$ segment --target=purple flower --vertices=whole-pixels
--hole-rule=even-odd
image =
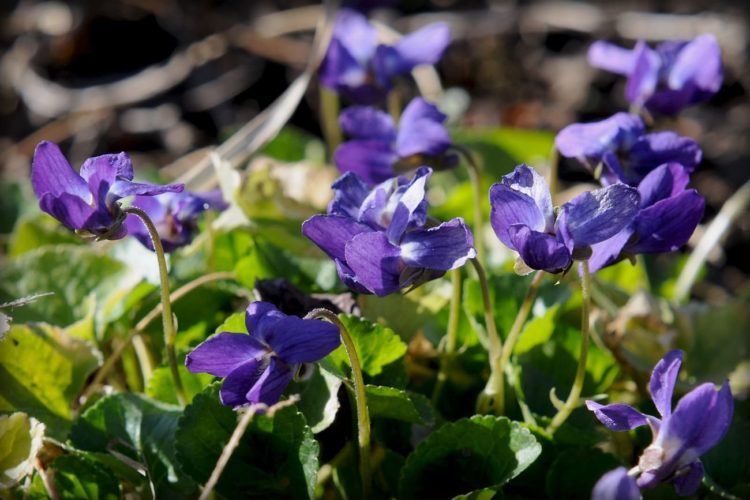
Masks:
[[[592,255],[589,261],[592,271],[597,270],[617,262],[627,256],[639,254],[674,252],[687,242],[702,218],[705,206],[704,198],[694,189],[686,189],[689,182],[689,176],[686,170],[678,163],[663,164],[651,172],[642,180],[638,187],[640,195],[640,208],[633,222],[611,238],[592,246]]]
[[[422,64],[433,64],[437,62],[450,42],[450,29],[445,23],[434,23],[403,37],[392,46],[377,44],[377,31],[361,13],[350,9],[342,9],[337,15],[332,39],[320,69],[320,77],[321,83],[353,101],[362,104],[374,104],[382,100],[391,88],[394,77],[408,73],[415,67]]]
[[[443,123],[447,117],[433,105],[421,98],[414,98],[403,111],[397,131],[389,114],[373,108],[362,106],[355,106],[345,109],[340,116],[340,123],[343,131],[353,139],[340,145],[335,153],[334,159],[341,172],[354,172],[370,184],[380,183],[396,175],[394,168],[409,169],[417,166],[428,165],[436,167],[454,167],[458,160],[456,154],[445,154],[453,144]]]
[[[599,122],[569,125],[560,131],[556,138],[556,147],[562,156],[578,159],[593,172],[598,172],[601,164],[600,179],[604,185],[620,182],[635,186],[650,172],[658,166],[668,162],[679,162],[691,173],[702,159],[702,152],[698,144],[691,139],[669,132],[646,133],[644,123],[637,115],[621,112]]]
[[[156,196],[136,196],[132,205],[144,210],[155,225],[165,251],[170,252],[188,244],[192,241],[194,231],[197,229],[197,219],[200,214],[209,209],[224,210],[228,205],[222,200],[219,190],[199,195],[184,191],[180,193],[166,193]],[[153,250],[153,245],[149,234],[142,222],[135,215],[129,215],[124,222],[129,234],[135,237],[146,247]]]
[[[592,492],[592,500],[641,500],[640,490],[634,478],[628,475],[627,470],[623,467],[619,467],[604,474],[596,484]]]
[[[403,177],[393,178],[370,189],[356,174],[349,172],[340,177],[332,186],[335,194],[326,215],[316,215],[303,223],[302,232],[335,261],[339,275],[345,285],[356,291],[384,296],[404,288],[417,285],[440,276],[448,270],[460,267],[469,259],[476,256],[471,232],[462,219],[456,218],[434,227],[425,228],[426,219],[425,184],[432,172],[428,167],[418,169],[413,179],[409,180]]]
[[[123,224],[124,215],[117,202],[121,198],[133,195],[151,196],[167,192],[179,192],[183,190],[183,185],[160,186],[149,184],[132,182],[134,174],[131,161],[126,153],[104,155],[87,159],[80,168],[80,175],[76,173],[55,143],[43,141],[37,145],[32,162],[31,178],[33,189],[38,199],[41,210],[53,216],[69,229],[83,234],[88,233],[99,239],[121,239],[128,233]]]
[[[727,380],[718,391],[712,383],[702,384],[682,397],[673,412],[671,403],[675,384],[682,361],[683,353],[678,349],[667,354],[654,368],[650,381],[651,397],[662,419],[644,414],[629,405],[619,404],[601,405],[592,401],[586,401],[586,405],[608,429],[616,431],[630,430],[646,424],[650,426],[653,436],[652,442],[641,455],[637,468],[637,485],[641,488],[651,488],[662,482],[672,482],[678,495],[685,496],[697,491],[703,476],[703,467],[699,458],[723,438],[731,422],[733,411],[733,400]]]
[[[561,207],[559,217],[555,216],[547,183],[534,169],[522,164],[490,188],[491,224],[500,241],[518,253],[528,267],[553,273],[563,272],[569,268],[574,258],[586,253],[590,246],[610,238],[631,223],[638,209],[639,197],[637,190],[623,184],[616,184],[590,192],[583,193]]]
[[[284,314],[268,302],[253,302],[246,309],[245,322],[249,334],[222,332],[212,336],[200,344],[186,357],[185,364],[190,371],[196,373],[204,372],[225,379],[219,392],[223,405],[235,407],[249,403],[271,405],[276,403],[301,363],[311,363],[320,360],[336,348],[340,344],[338,328],[333,324],[318,320],[308,320]]]
[[[714,36],[710,34],[703,34],[690,41],[672,41],[661,43],[654,50],[640,40],[632,51],[603,41],[596,41],[589,49],[588,58],[591,65],[611,72],[627,76],[626,97],[635,107],[645,107],[650,110],[665,114],[674,115],[685,107],[708,100],[720,89],[723,81],[723,70],[721,58],[721,50]]]

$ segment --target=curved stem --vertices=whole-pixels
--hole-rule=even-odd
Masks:
[[[342,132],[339,123],[339,117],[340,103],[338,95],[333,91],[322,85],[319,85],[319,100],[321,123],[323,132],[328,148],[329,159],[333,157],[334,152],[342,141]]]
[[[461,301],[462,281],[461,268],[451,270],[452,291],[447,329],[445,339],[445,343],[443,351],[441,355],[440,367],[431,400],[434,407],[437,405],[443,388],[447,379],[449,369],[450,369],[455,351],[460,310]]]
[[[698,275],[710,252],[723,236],[737,217],[741,215],[750,202],[750,181],[748,181],[726,201],[721,209],[709,226],[688,259],[679,276],[675,286],[674,301],[679,303],[687,299]]]
[[[178,369],[175,347],[176,335],[171,307],[169,288],[169,279],[164,250],[158,232],[146,212],[139,208],[132,206],[122,209],[125,213],[134,215],[140,219],[149,233],[157,260],[159,269],[164,339],[168,362],[175,386],[177,399],[180,405],[185,405],[187,400]]]
[[[359,467],[363,491],[363,499],[370,498],[370,480],[371,476],[370,467],[370,417],[366,397],[364,380],[361,366],[354,342],[346,327],[334,313],[326,309],[319,308],[311,311],[304,317],[308,319],[326,319],[337,326],[351,365],[358,425]]]
[[[554,204],[555,197],[558,191],[559,179],[559,168],[560,154],[557,148],[553,145],[551,153],[550,161],[549,176],[549,186],[551,198]]]
[[[118,345],[105,361],[79,399],[84,402],[98,386],[99,387],[129,345],[138,335],[144,331],[146,327],[162,313],[162,304],[161,302],[138,322],[121,344]],[[202,276],[182,286],[173,292],[169,297],[170,303],[175,302],[197,288],[205,284],[215,281],[234,279],[234,274],[230,272],[217,272]]]
[[[562,425],[572,412],[578,405],[585,378],[587,357],[589,342],[589,316],[591,305],[591,275],[589,271],[588,261],[581,261],[582,274],[581,279],[582,302],[581,319],[581,348],[576,372],[574,382],[568,397],[550,423],[547,429],[548,433],[552,434]]]
[[[491,373],[485,387],[478,397],[477,408],[478,413],[487,413],[491,410],[500,415],[504,410],[504,389],[502,375],[496,371],[502,354],[502,341],[497,331],[492,304],[490,298],[490,290],[485,271],[478,259],[471,259],[479,280],[482,295],[485,321],[489,346],[488,350]]]
[[[484,248],[482,235],[483,221],[483,209],[482,207],[483,195],[481,183],[481,171],[477,162],[471,151],[464,147],[459,145],[454,145],[453,148],[462,155],[466,162],[468,175],[473,188],[474,208],[474,231],[475,235],[474,242],[475,247],[479,261],[484,262]]]

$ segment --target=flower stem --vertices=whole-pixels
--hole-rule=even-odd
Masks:
[[[581,348],[576,372],[574,382],[568,397],[550,423],[547,429],[548,433],[552,434],[562,425],[572,412],[578,405],[585,378],[587,357],[590,333],[589,317],[591,305],[591,275],[589,271],[588,261],[581,261],[581,268],[582,272],[581,281],[582,301],[581,320]]]
[[[346,327],[341,321],[336,314],[326,309],[319,308],[311,311],[306,315],[305,319],[325,319],[336,325],[339,329],[341,339],[348,356],[352,370],[352,376],[354,388],[356,411],[358,423],[359,468],[363,491],[362,498],[366,499],[370,498],[370,484],[371,480],[370,463],[370,417],[366,397],[364,380],[361,366],[354,342]]]
[[[485,387],[477,399],[477,413],[487,413],[492,410],[499,415],[504,412],[504,391],[502,374],[498,374],[496,370],[502,354],[502,341],[497,331],[492,304],[490,298],[490,291],[485,271],[480,262],[476,258],[471,260],[478,277],[482,294],[485,322],[489,347],[488,349],[491,373]]]
[[[461,301],[462,281],[461,268],[451,270],[452,290],[447,329],[443,351],[441,354],[440,366],[435,386],[432,395],[432,401],[433,407],[437,405],[439,398],[448,376],[448,372],[452,364],[453,358],[455,352]]]
[[[180,405],[185,405],[187,400],[178,369],[175,347],[176,335],[171,307],[169,288],[169,279],[164,250],[156,228],[146,212],[133,206],[122,209],[125,213],[134,215],[140,219],[149,233],[157,259],[159,270],[163,325],[165,346],[168,362],[175,386],[177,399]]]
[[[549,177],[549,186],[551,198],[554,205],[554,200],[558,190],[559,182],[559,168],[560,154],[555,145],[553,145],[550,158]]]
[[[479,261],[484,262],[484,248],[482,235],[483,225],[483,193],[481,183],[481,171],[478,163],[470,150],[460,145],[454,145],[453,149],[460,153],[465,160],[467,167],[467,171],[473,191],[474,211],[474,245],[477,252],[477,257]]]
[[[388,94],[386,100],[387,100],[386,105],[389,113],[393,121],[394,126],[397,126],[399,122],[401,114],[401,100],[399,92],[397,88],[393,88]]]
[[[321,123],[324,135],[329,152],[329,156],[332,157],[336,149],[342,141],[342,132],[339,124],[338,117],[340,109],[340,103],[338,95],[333,91],[322,85],[319,86],[320,111]]]

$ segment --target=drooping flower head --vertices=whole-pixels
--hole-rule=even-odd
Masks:
[[[360,104],[373,104],[381,101],[392,87],[394,77],[406,74],[420,64],[433,64],[437,62],[450,42],[450,29],[445,23],[433,23],[403,37],[393,45],[378,44],[376,30],[361,13],[351,9],[341,9],[336,18],[332,39],[320,69],[320,80],[322,84],[351,100]]]
[[[714,36],[710,34],[703,34],[690,41],[670,41],[658,44],[653,50],[644,42],[640,40],[632,50],[627,49],[602,41],[595,42],[589,49],[588,58],[591,65],[608,71],[627,76],[626,97],[635,107],[642,107],[664,114],[673,115],[690,105],[708,100],[720,89],[723,81],[723,70],[721,58],[721,50]]]
[[[547,182],[534,169],[522,164],[490,188],[491,224],[499,240],[513,250],[518,252],[521,259],[529,268],[555,273],[567,270],[579,253],[585,255],[591,246],[610,238],[631,223],[638,209],[639,197],[637,190],[623,184],[616,184],[581,194],[561,207],[559,214],[556,218]]]
[[[121,198],[134,195],[151,196],[167,192],[179,192],[183,190],[183,185],[172,185],[160,186],[149,184],[132,182],[134,174],[131,161],[127,153],[108,154],[87,159],[81,167],[80,174],[75,172],[56,144],[48,141],[43,141],[37,145],[32,162],[31,180],[34,191],[39,201],[40,208],[60,221],[66,227],[81,234],[88,234],[101,239],[121,239],[128,233],[123,223],[124,215],[117,203]]]
[[[382,182],[396,175],[396,170],[402,171],[425,165],[441,168],[453,167],[458,163],[457,155],[447,153],[453,143],[444,125],[446,116],[432,104],[421,98],[415,98],[405,107],[397,130],[389,114],[374,108],[362,106],[353,106],[344,110],[339,118],[343,131],[352,139],[338,146],[334,156],[335,163],[342,172],[354,172],[371,185]]]
[[[609,239],[593,245],[591,258],[589,260],[592,272],[617,262],[623,258],[640,254],[664,253],[676,251],[687,242],[702,218],[705,206],[705,199],[694,189],[687,189],[689,176],[685,168],[677,163],[668,163],[658,167],[647,175],[638,186],[640,197],[640,208],[632,223]]]
[[[699,457],[719,442],[728,430],[733,414],[733,399],[727,380],[718,391],[712,383],[704,383],[682,397],[673,412],[672,407],[673,392],[684,354],[679,349],[669,352],[654,368],[649,385],[652,399],[661,418],[644,414],[626,404],[602,405],[593,401],[586,401],[586,405],[609,430],[625,431],[649,424],[653,435],[652,443],[644,450],[639,460],[636,483],[640,488],[651,488],[663,482],[672,482],[678,495],[689,495],[696,491],[700,484],[704,473]]]
[[[219,190],[199,195],[185,191],[178,193],[166,193],[156,196],[136,196],[131,204],[146,212],[156,228],[165,251],[170,252],[190,243],[197,228],[197,220],[199,215],[209,209],[224,210],[228,205],[222,200]],[[124,222],[129,234],[134,237],[146,247],[153,250],[153,245],[149,234],[142,222],[135,215],[129,215]]]
[[[460,267],[469,259],[476,256],[471,232],[462,219],[456,218],[434,227],[425,227],[427,220],[425,194],[426,182],[432,172],[430,168],[420,168],[411,180],[401,177],[390,179],[370,189],[356,174],[349,172],[340,177],[332,186],[335,194],[326,215],[316,215],[303,223],[302,232],[335,261],[342,282],[355,291],[383,296],[443,275],[448,270]]]
[[[562,129],[558,134],[555,141],[556,147],[562,156],[577,159],[595,173],[599,174],[600,181],[605,185],[621,182],[635,186],[650,172],[658,166],[668,162],[676,162],[681,164],[691,173],[703,158],[700,146],[693,140],[668,131],[662,132],[646,133],[645,126],[641,118],[636,115],[621,112],[601,121],[589,123],[572,124]]]
[[[335,349],[340,344],[338,328],[334,325],[320,320],[308,320],[284,314],[268,302],[253,302],[246,309],[245,322],[249,334],[228,332],[222,332],[212,336],[200,344],[186,357],[185,364],[190,371],[196,373],[206,373],[225,378],[219,395],[224,405],[234,407],[243,405],[262,403],[270,406],[277,402],[301,363],[310,363],[318,361]]]

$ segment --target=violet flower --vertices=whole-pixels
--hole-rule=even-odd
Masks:
[[[41,210],[53,216],[69,229],[81,234],[89,234],[99,239],[121,239],[127,234],[127,230],[123,224],[124,214],[117,203],[121,198],[133,195],[152,196],[167,192],[179,192],[183,190],[183,185],[160,186],[149,184],[132,182],[134,174],[131,161],[127,153],[108,154],[87,159],[81,167],[80,174],[76,173],[55,143],[43,141],[37,145],[32,162],[31,178],[33,189],[38,199]]]
[[[640,40],[631,51],[604,41],[596,41],[589,49],[588,58],[591,65],[608,71],[627,76],[626,97],[631,104],[664,114],[674,115],[687,106],[708,100],[720,89],[723,81],[723,70],[721,58],[721,50],[714,36],[710,34],[703,34],[690,41],[670,41],[658,44],[653,50],[644,42]]]
[[[713,383],[704,383],[682,397],[673,412],[671,403],[675,385],[684,353],[677,349],[667,354],[654,368],[650,381],[651,397],[661,418],[643,414],[631,406],[624,404],[601,405],[593,401],[586,401],[586,405],[608,429],[616,431],[630,430],[646,424],[650,426],[653,436],[652,442],[643,452],[636,467],[629,473],[633,476],[638,476],[636,482],[639,488],[651,488],[663,482],[671,482],[679,496],[691,495],[700,485],[704,472],[699,458],[722,439],[731,423],[733,411],[733,400],[728,381],[717,391]]]
[[[595,485],[592,494],[592,500],[641,500],[641,495],[640,490],[634,478],[629,475],[627,470],[623,467],[619,467],[604,474]]]
[[[453,144],[444,124],[446,116],[432,104],[421,98],[415,98],[405,107],[397,130],[389,114],[374,108],[362,106],[355,106],[345,109],[340,116],[340,123],[343,130],[352,139],[340,145],[337,149],[334,156],[335,163],[342,172],[355,172],[361,178],[371,185],[382,182],[396,175],[395,170],[407,170],[426,165],[441,168],[453,167],[459,162],[456,154],[445,154]]]
[[[446,23],[433,23],[399,39],[394,45],[377,44],[377,32],[364,15],[352,9],[341,9],[336,18],[332,39],[320,69],[320,80],[323,85],[334,90],[341,95],[359,104],[372,104],[382,101],[391,88],[394,77],[408,73],[415,67],[422,64],[434,64],[439,60],[450,42],[450,30]]]
[[[271,405],[277,402],[301,363],[311,363],[320,360],[336,348],[340,344],[338,328],[334,325],[320,320],[310,320],[284,314],[268,302],[253,302],[246,309],[245,322],[249,334],[242,333],[222,332],[212,336],[200,344],[186,357],[185,364],[190,371],[196,373],[207,373],[224,379],[220,392],[221,401],[224,405],[234,407],[249,403]]]
[[[185,191],[178,193],[166,193],[156,196],[136,196],[131,204],[146,212],[154,224],[160,237],[165,252],[171,252],[190,243],[197,228],[197,220],[199,215],[209,209],[223,210],[228,206],[221,197],[221,193],[217,190],[199,195]],[[153,245],[150,235],[141,221],[135,215],[129,215],[124,222],[129,234],[134,237],[146,247],[153,251]]]
[[[418,169],[413,179],[409,180],[403,177],[393,178],[370,189],[355,173],[347,172],[331,185],[335,193],[326,215],[316,215],[303,223],[301,232],[335,261],[339,275],[344,284],[355,291],[383,296],[443,275],[446,271],[460,267],[469,259],[476,256],[471,232],[462,219],[458,217],[434,227],[425,227],[427,219],[425,193],[425,184],[433,170],[424,167]]]
[[[589,261],[592,272],[617,262],[623,258],[638,254],[663,253],[676,251],[687,242],[702,218],[705,206],[705,199],[694,189],[686,189],[690,179],[687,171],[678,163],[663,164],[651,172],[642,180],[638,187],[640,195],[640,208],[632,223],[611,238],[592,246],[592,255]]]
[[[499,240],[513,250],[518,252],[521,259],[529,268],[554,273],[565,271],[570,267],[574,258],[585,257],[592,245],[608,239],[630,224],[638,211],[639,196],[637,190],[623,184],[617,184],[581,194],[561,207],[559,217],[555,216],[547,183],[534,169],[522,164],[490,188],[491,224]]]
[[[635,186],[651,171],[658,166],[668,162],[679,162],[691,173],[702,159],[702,152],[699,145],[691,139],[669,131],[646,133],[645,126],[641,118],[636,115],[621,112],[601,121],[582,124],[572,124],[562,129],[558,134],[555,141],[556,146],[561,155],[570,158],[576,158],[598,176],[604,185],[620,182]]]

